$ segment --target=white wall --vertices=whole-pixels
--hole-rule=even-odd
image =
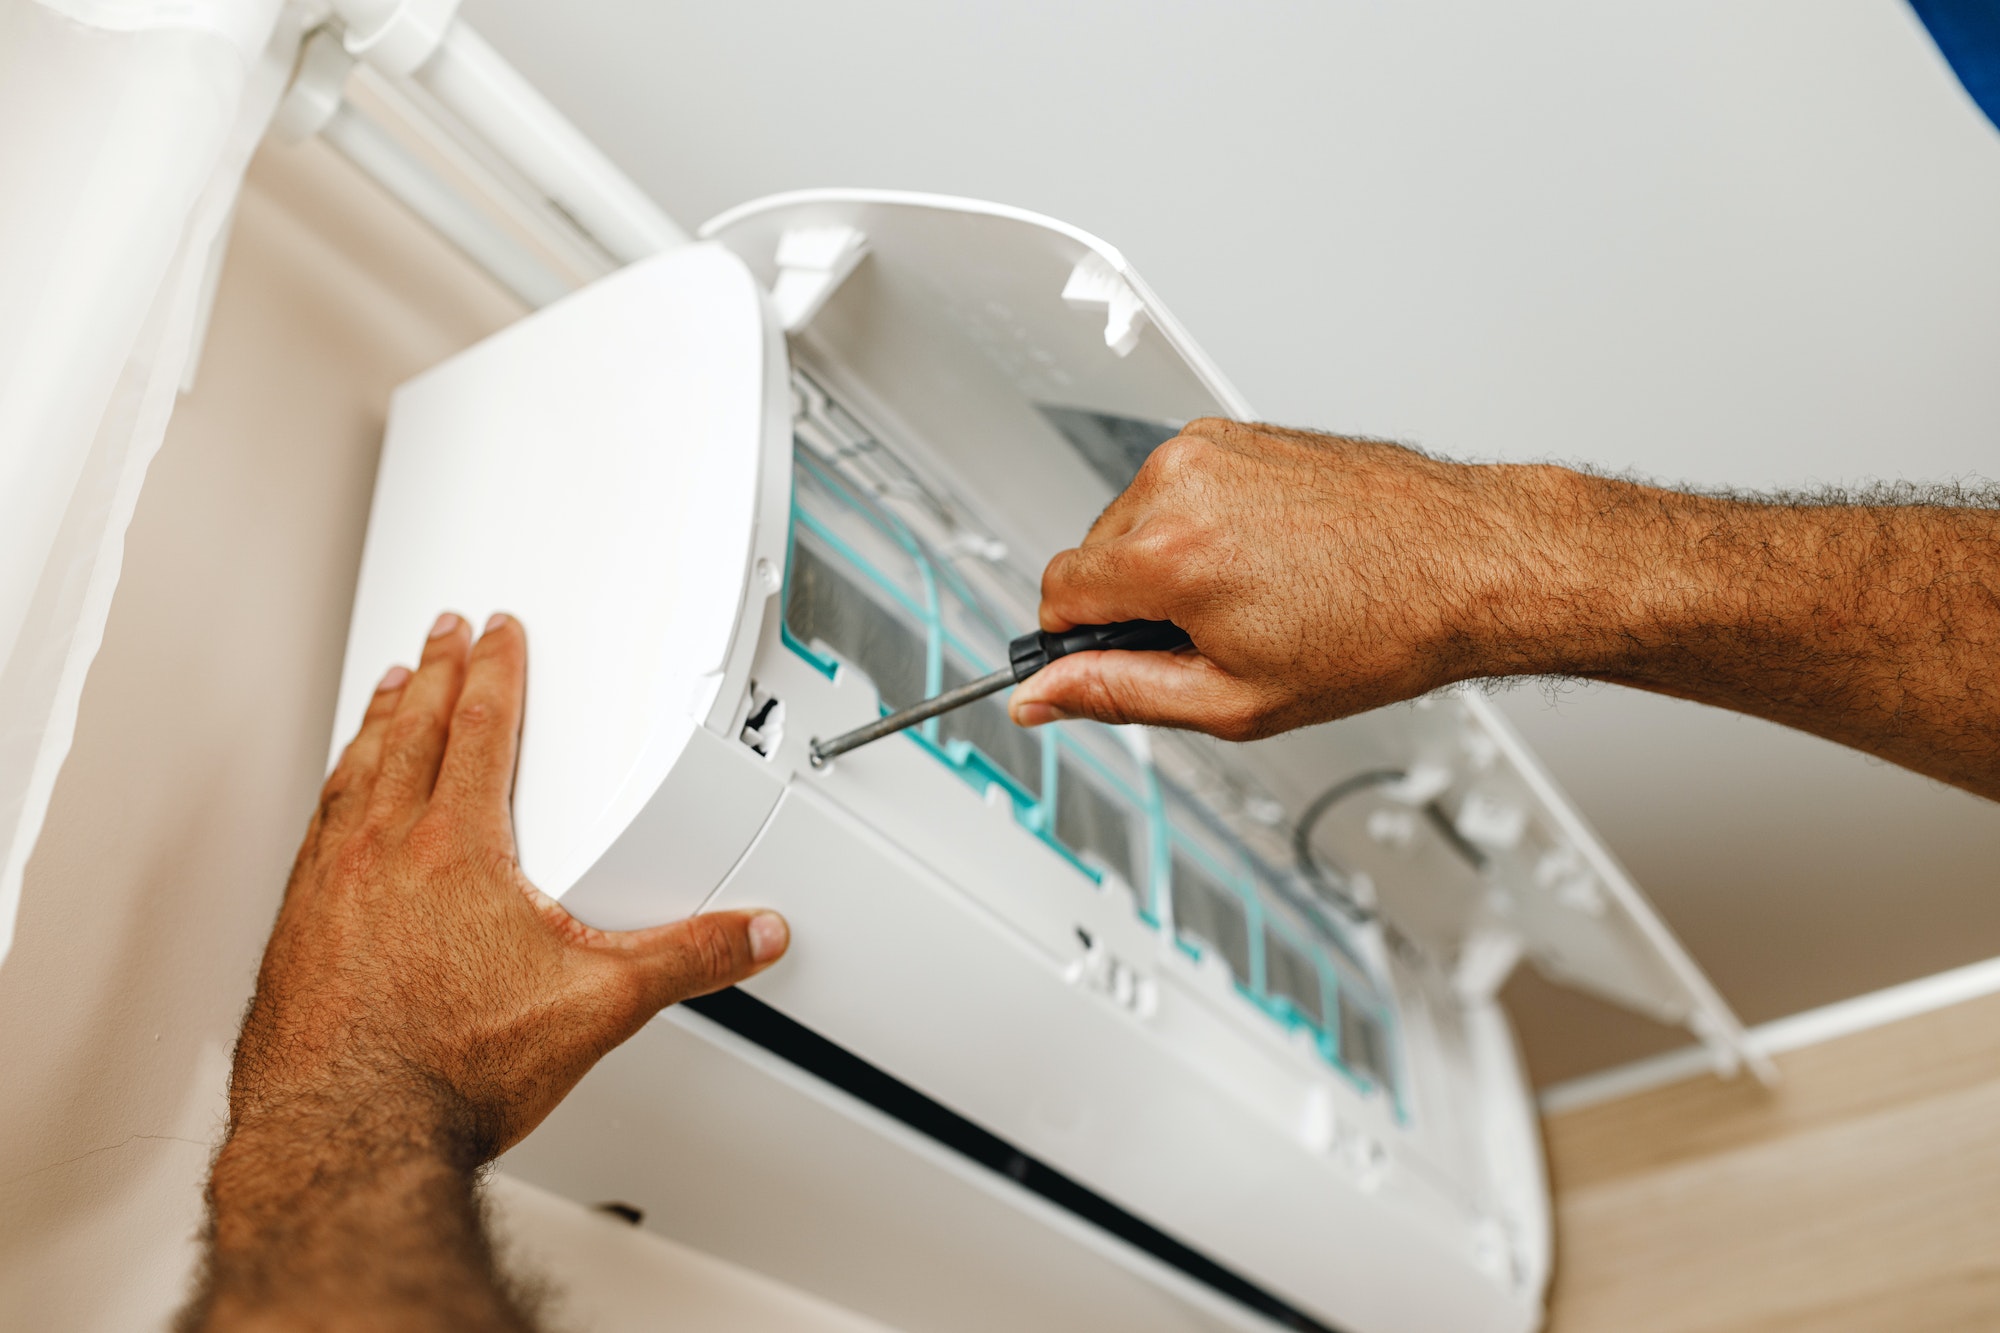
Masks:
[[[183,1294],[210,1150],[222,1122],[229,1050],[323,766],[333,697],[388,389],[402,377],[512,319],[512,305],[361,187],[340,191],[339,163],[317,146],[260,161],[245,192],[194,395],[181,400],[129,530],[122,580],[82,700],[76,737],[26,878],[14,946],[0,973],[0,1328],[127,1330],[157,1326]]]
[[[1273,419],[1407,439],[1457,456],[1575,460],[1711,485],[1798,486],[1842,480],[2000,475],[2000,145],[1900,0],[1791,0],[1633,4],[1232,0],[1079,0],[1001,5],[857,0],[660,5],[639,0],[467,0],[467,16],[685,223],[781,188],[852,183],[981,195],[1046,210],[1118,243],[1264,413]],[[1696,707],[1601,688],[1569,694],[1554,708],[1533,690],[1503,701],[1747,1018],[1754,1022],[2000,951],[2000,906],[1989,868],[2000,855],[2000,809],[1813,740]],[[1540,995],[1524,1015],[1540,1073],[1566,1075],[1662,1039]]]

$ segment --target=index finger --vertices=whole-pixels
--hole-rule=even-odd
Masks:
[[[318,817],[322,828],[331,830],[343,827],[367,803],[381,760],[386,733],[404,689],[412,675],[408,668],[399,665],[391,667],[376,686],[355,738],[349,743],[323,786]]]
[[[489,621],[471,653],[464,684],[451,719],[446,747],[433,800],[473,811],[484,809],[508,820],[525,696],[527,653],[525,633],[517,618],[498,612]]]

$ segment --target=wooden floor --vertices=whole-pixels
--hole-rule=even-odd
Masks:
[[[2000,995],[1977,1000],[1781,1056],[1782,1085],[1768,1093],[1747,1082],[1692,1081],[1548,1118],[1546,1127],[1557,1212],[1557,1272],[1551,1295],[1550,1333],[1995,1333],[2000,1330]]]

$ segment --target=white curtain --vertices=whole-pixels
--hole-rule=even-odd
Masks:
[[[187,369],[244,170],[288,77],[303,15],[277,0],[0,0],[0,960],[11,943],[24,870],[70,742],[84,678],[97,650],[121,565],[125,531]]]

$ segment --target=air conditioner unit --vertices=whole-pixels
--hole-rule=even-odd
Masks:
[[[374,682],[440,607],[519,614],[533,646],[516,815],[524,869],[586,923],[624,929],[723,906],[775,906],[795,930],[787,960],[742,988],[670,1012],[605,1061],[502,1168],[587,1202],[625,1202],[665,1231],[908,1329],[1271,1328],[1512,1333],[1537,1327],[1552,1253],[1535,1112],[1494,994],[1517,960],[1702,1035],[1726,1063],[1744,1051],[1737,1022],[1516,736],[1477,693],[1454,692],[1251,747],[1076,722],[1022,732],[992,700],[813,769],[806,746],[994,667],[1034,616],[1038,575],[1185,420],[1251,410],[1115,250],[1076,229],[1011,208],[927,196],[841,191],[782,195],[718,217],[698,244],[631,266],[520,322],[399,389],[390,414],[345,666],[335,743],[353,732]]]

